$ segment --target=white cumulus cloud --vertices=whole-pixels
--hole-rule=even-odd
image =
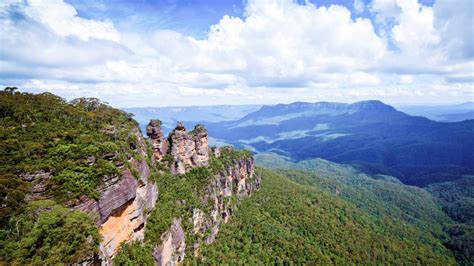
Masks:
[[[427,101],[455,101],[459,98],[473,97],[473,34],[472,11],[469,7],[469,0],[436,0],[432,7],[423,5],[416,0],[374,0],[366,5],[362,0],[353,1],[354,16],[348,8],[340,5],[320,6],[311,3],[299,4],[292,0],[247,0],[243,18],[224,15],[218,23],[210,26],[207,36],[200,39],[169,29],[159,28],[145,32],[122,31],[109,20],[97,20],[81,17],[73,6],[61,0],[42,0],[12,1],[0,2],[0,85],[15,85],[33,90],[47,88],[66,97],[87,96],[99,97],[122,106],[141,105],[169,105],[272,102],[331,100],[349,101],[373,98],[399,102],[413,95],[424,95]],[[365,11],[373,17],[360,17]]]

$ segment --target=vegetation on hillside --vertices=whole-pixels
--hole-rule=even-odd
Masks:
[[[337,191],[340,197],[354,204],[380,219],[386,219],[388,223],[392,223],[394,219],[403,221],[411,225],[415,225],[419,230],[406,233],[417,235],[425,241],[427,237],[435,237],[439,239],[449,248],[454,251],[458,262],[462,264],[472,264],[474,260],[474,229],[471,218],[474,211],[471,205],[474,185],[472,175],[450,182],[432,184],[425,189],[401,184],[396,178],[366,173],[352,166],[339,164],[320,159],[307,160],[294,163],[280,156],[271,153],[257,154],[256,159],[258,164],[273,168],[280,168],[279,171],[287,177],[301,184],[309,185],[333,191]],[[281,168],[290,169],[296,169],[301,171],[291,171],[281,170]]]
[[[455,221],[447,227],[447,231],[451,236],[449,243],[450,248],[456,251],[457,260],[468,265],[474,265],[474,176],[464,176],[466,177],[449,182],[438,183],[430,185],[426,189],[439,199],[445,212]]]
[[[30,202],[21,213],[11,217],[7,224],[2,224],[0,231],[0,262],[7,262],[17,265],[33,264],[36,265],[55,265],[65,263],[76,263],[85,258],[93,256],[98,250],[100,240],[100,236],[96,225],[87,214],[64,207],[51,200],[38,201]]]
[[[126,161],[127,156],[135,156],[132,146],[136,139],[134,128],[138,126],[129,114],[110,107],[96,99],[81,98],[69,102],[50,93],[34,94],[17,92],[8,88],[0,93],[0,187],[1,203],[0,214],[1,224],[0,261],[13,262],[21,264],[42,262],[46,264],[71,263],[90,255],[98,248],[99,236],[97,226],[86,214],[63,207],[84,194],[95,199],[99,196],[96,190],[104,177],[119,173],[116,163]],[[44,172],[47,180],[37,180],[26,182],[22,176],[34,176]],[[40,191],[36,197],[25,198],[35,185]]]
[[[116,109],[112,108],[96,99],[90,99],[82,98],[74,100],[69,103],[59,97],[49,93],[36,94],[24,93],[10,93],[5,91],[0,93],[0,119],[2,126],[0,130],[0,159],[2,163],[0,167],[0,172],[2,184],[11,190],[15,187],[24,187],[19,177],[26,173],[34,173],[42,170],[53,174],[47,185],[48,191],[55,199],[62,201],[70,200],[82,195],[93,197],[99,196],[95,190],[103,176],[116,174],[118,170],[115,161],[126,161],[125,154],[134,155],[130,147],[136,139],[132,129],[137,126],[130,115]],[[7,208],[13,211],[16,204],[12,203]],[[10,193],[21,193],[21,188]],[[108,154],[113,160],[104,159]]]
[[[222,263],[235,264],[310,263],[331,264],[345,264],[349,263],[370,264],[384,263],[399,264],[432,264],[451,265],[455,263],[451,253],[435,237],[429,237],[429,232],[424,232],[428,237],[421,241],[418,234],[410,234],[421,230],[412,225],[392,219],[380,219],[338,196],[334,191],[296,183],[279,174],[268,170],[259,169],[258,174],[262,176],[262,186],[260,191],[242,203],[232,220],[222,227],[215,243],[203,247],[200,262],[212,264]],[[294,174],[305,175],[300,172]]]

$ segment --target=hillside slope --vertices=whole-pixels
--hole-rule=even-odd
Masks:
[[[379,219],[353,204],[345,200],[335,192],[313,186],[302,185],[288,179],[284,176],[268,170],[260,169],[256,172],[262,176],[261,190],[243,203],[237,211],[233,220],[223,227],[214,244],[203,248],[200,262],[210,263],[249,264],[296,263],[344,264],[351,263],[432,264],[453,265],[454,261],[452,256],[442,243],[427,232],[403,222],[396,222],[392,218]]]
[[[104,104],[97,99],[78,99],[68,103],[64,99],[48,93],[39,94],[0,92],[0,147],[1,223],[0,261],[12,262],[20,264],[37,263],[55,264],[60,263],[74,263],[82,261],[93,261],[99,253],[106,257],[108,252],[114,252],[116,244],[141,233],[147,215],[146,209],[153,208],[156,189],[153,183],[148,181],[149,169],[146,160],[146,148],[136,123],[128,114]],[[107,224],[112,216],[122,224],[126,225],[118,235],[115,231],[99,230],[99,226]],[[106,242],[101,241],[106,234],[112,238]],[[129,212],[134,214],[134,223],[129,220]],[[118,211],[124,215],[117,215]]]
[[[473,176],[469,176],[449,182],[432,184],[425,189],[404,185],[395,178],[390,176],[366,173],[352,166],[335,163],[318,158],[294,163],[285,158],[273,153],[264,153],[255,155],[257,164],[276,169],[285,176],[301,184],[313,186],[337,192],[341,198],[354,204],[379,219],[390,217],[390,219],[401,220],[419,228],[420,232],[429,232],[432,236],[441,240],[449,249],[454,250],[458,263],[470,265],[474,261],[474,228],[472,222],[472,192],[474,188]],[[420,239],[426,236],[421,234]],[[283,169],[295,169],[289,171]]]

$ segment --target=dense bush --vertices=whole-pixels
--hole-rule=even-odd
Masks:
[[[418,234],[412,235],[408,233],[419,231],[417,227],[401,222],[396,222],[388,217],[381,219],[362,210],[353,203],[349,203],[328,190],[296,183],[271,171],[259,169],[258,174],[262,175],[263,183],[260,191],[244,201],[230,222],[222,227],[216,240],[212,245],[202,246],[202,257],[197,261],[212,264],[285,264],[289,263],[302,264],[306,263],[327,264],[403,264],[432,264],[453,265],[454,261],[451,254],[437,239],[430,237],[425,241],[420,241]]]
[[[114,265],[127,266],[133,266],[137,265],[144,266],[151,266],[155,265],[154,257],[153,259],[152,254],[152,248],[148,245],[144,245],[139,242],[130,242],[132,243],[123,244],[121,245],[119,254],[114,257],[113,261]]]
[[[96,99],[81,98],[68,103],[63,99],[50,93],[37,94],[23,93],[10,93],[5,91],[0,93],[0,159],[0,173],[4,176],[8,174],[18,176],[24,173],[33,173],[41,170],[54,173],[53,177],[48,185],[49,191],[56,199],[65,201],[83,195],[94,197],[98,196],[95,189],[103,176],[115,174],[118,170],[113,161],[102,159],[103,154],[118,152],[122,157],[117,157],[112,160],[124,160],[124,154],[132,154],[130,146],[136,139],[132,129],[137,125],[127,113],[112,108]],[[91,165],[88,157],[95,157],[96,162]]]
[[[449,246],[456,251],[456,257],[461,264],[470,265],[474,265],[474,176],[463,176],[465,177],[452,181],[433,184],[425,188],[439,199],[445,211],[455,222],[451,224],[447,227],[447,232],[450,234],[451,238],[449,242]]]
[[[30,202],[22,213],[11,218],[8,226],[2,226],[0,232],[1,236],[0,247],[0,261],[11,262],[15,264],[23,264],[50,265],[62,263],[74,263],[91,256],[98,251],[98,247],[100,240],[98,229],[95,224],[87,214],[69,209],[57,204],[53,201],[49,200]]]
[[[396,179],[385,176],[381,179],[379,175],[368,174],[360,169],[347,165],[339,164],[320,159],[307,160],[294,163],[280,156],[270,153],[256,155],[257,162],[268,167],[304,170],[310,172],[284,171],[285,176],[299,183],[339,192],[341,198],[353,203],[367,212],[382,219],[386,217],[391,217],[386,223],[393,223],[393,219],[400,220],[420,228],[414,231],[399,230],[413,236],[418,235],[419,240],[428,243],[432,236],[438,238],[448,247],[454,251],[458,264],[472,264],[474,251],[473,237],[474,191],[474,176],[465,176],[454,181],[431,184],[424,189],[400,184]]]

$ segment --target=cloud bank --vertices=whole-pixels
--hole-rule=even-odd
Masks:
[[[366,5],[361,1],[354,1],[354,9],[337,5],[321,6],[311,3],[299,4],[291,0],[248,0],[242,18],[224,15],[218,23],[210,26],[207,38],[200,39],[185,35],[171,29],[156,29],[144,32],[118,29],[110,20],[97,20],[81,17],[73,6],[61,0],[30,0],[26,1],[8,1],[0,3],[0,84],[7,86],[13,85],[32,91],[47,90],[69,98],[84,96],[99,97],[119,106],[153,106],[291,102],[299,100],[312,101],[324,100],[349,101],[378,98],[392,103],[409,102],[458,102],[474,100],[474,40],[473,6],[469,0],[438,0],[431,6],[425,6],[414,0],[374,0]]]

